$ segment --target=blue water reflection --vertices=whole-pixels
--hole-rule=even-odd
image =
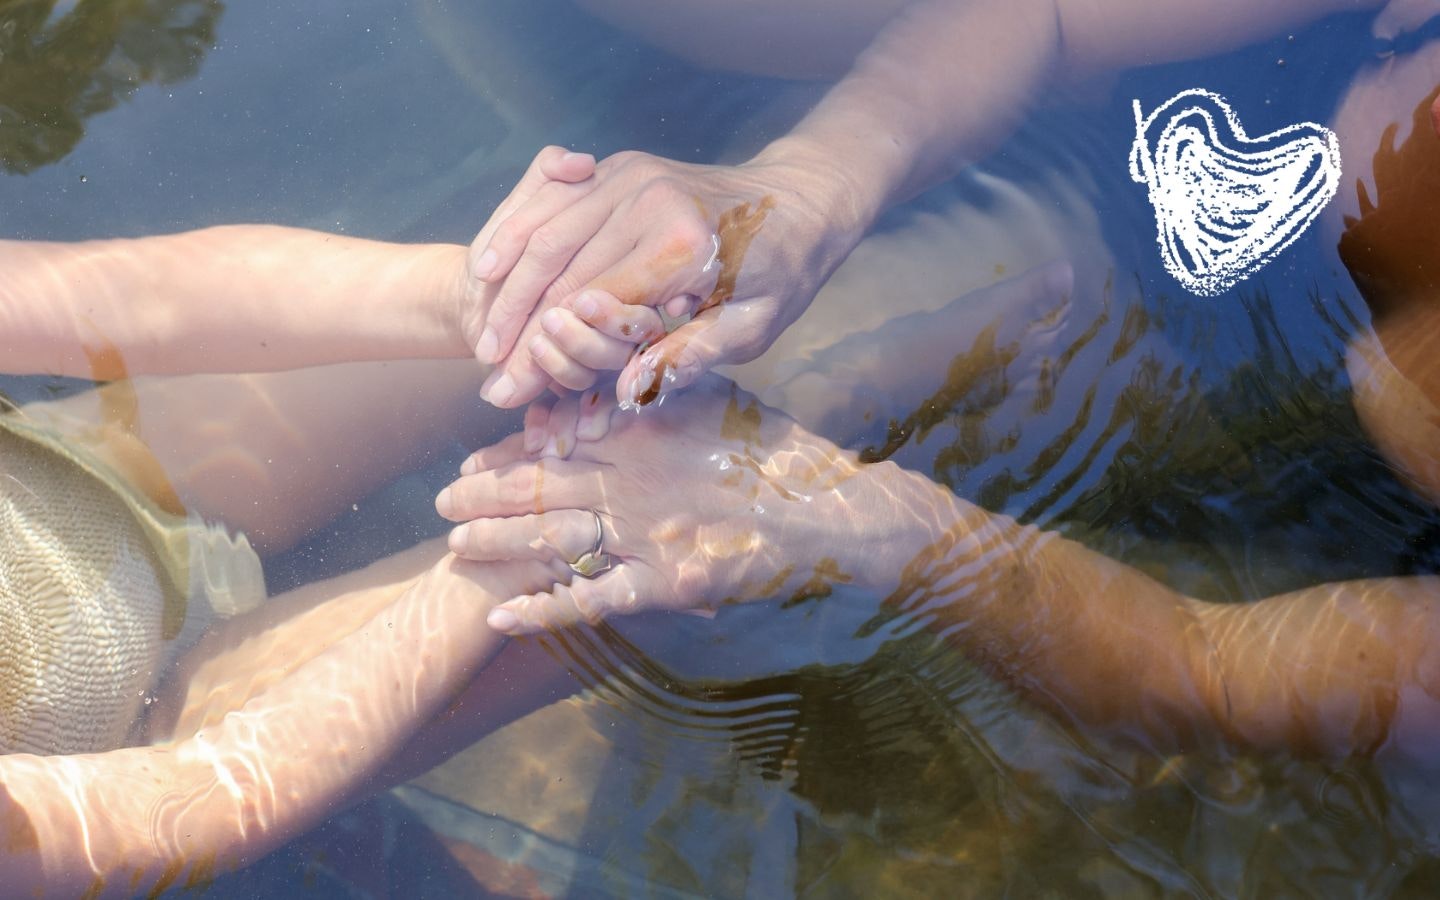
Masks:
[[[1100,746],[1030,706],[877,598],[840,587],[828,598],[725,609],[716,619],[650,616],[543,638],[545,651],[572,671],[575,694],[487,739],[415,783],[366,801],[249,870],[216,882],[207,896],[293,895],[372,889],[373,895],[854,896],[1422,894],[1434,873],[1440,820],[1431,783],[1397,780],[1369,763],[1226,756],[1218,760]],[[866,422],[836,416],[846,446],[927,474],[988,509],[1060,531],[1196,597],[1239,603],[1325,581],[1440,571],[1440,518],[1375,453],[1352,411],[1344,348],[1370,317],[1334,252],[1334,236],[1317,227],[1258,277],[1213,300],[1191,297],[1159,265],[1145,192],[1126,173],[1136,96],[1147,107],[1197,85],[1225,94],[1255,134],[1301,120],[1327,122],[1355,71],[1382,52],[1358,14],[1339,17],[1222,57],[1144,70],[1050,97],[987,162],[888,214],[876,231],[881,240],[970,242],[957,281],[935,276],[926,296],[894,299],[895,315],[936,308],[1019,267],[986,241],[1038,265],[1044,246],[1078,254],[1074,297],[1052,328],[1000,327],[991,352],[959,342],[974,364],[924,397]],[[604,155],[632,147],[687,161],[739,160],[798,119],[823,87],[696,69],[564,4],[326,1],[304,5],[228,3],[196,75],[148,85],[86,120],[83,140],[55,163],[0,179],[6,237],[57,240],[159,233],[227,222],[275,222],[397,240],[468,240],[543,143],[560,143]],[[466,448],[454,447],[441,463],[407,476],[269,566],[272,590],[314,580],[444,531],[429,504]],[[902,281],[912,261],[892,253],[872,279]],[[4,385],[21,400],[48,390],[34,380]],[[760,393],[772,385],[763,360],[746,385]]]

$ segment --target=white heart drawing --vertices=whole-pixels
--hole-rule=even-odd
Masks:
[[[1258,271],[1298,238],[1337,192],[1342,174],[1338,142],[1333,132],[1315,123],[1299,123],[1252,140],[1225,99],[1204,89],[1184,90],[1143,118],[1139,101],[1133,101],[1137,132],[1130,154],[1130,175],[1147,186],[1157,225],[1157,239],[1166,269],[1189,290],[1204,297],[1219,294]],[[1228,124],[1228,135],[1218,134],[1217,120]]]

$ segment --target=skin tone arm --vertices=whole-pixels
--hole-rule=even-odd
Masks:
[[[388,784],[563,690],[564,673],[540,665],[521,648],[522,679],[488,665],[504,639],[484,625],[485,611],[501,599],[551,583],[556,571],[529,563],[479,566],[458,561],[434,541],[336,579],[307,585],[211,632],[164,685],[149,731],[158,744],[78,757],[0,756],[0,878],[42,896],[131,895],[157,887],[197,883],[261,855],[376,786]],[[74,398],[26,407],[25,414],[80,425],[72,436],[123,462],[144,453],[173,474],[164,487],[191,509],[260,527],[257,545],[274,551],[299,528],[316,526],[444,435],[472,441],[495,428],[493,411],[475,410],[473,363],[417,362],[330,367],[264,375],[168,378],[116,383]],[[360,409],[386,410],[385,439],[377,440],[374,419],[353,414]],[[202,457],[200,465],[185,465],[187,454]]]
[[[0,241],[0,265],[7,275],[0,285],[0,367],[12,374],[46,373],[108,380],[127,375],[274,371],[352,361],[470,357],[493,300],[493,289],[467,277],[467,249],[451,244],[400,245],[278,226],[236,225],[163,236],[71,243]],[[607,336],[611,332],[646,333],[659,327],[653,311],[597,309],[572,346],[562,334],[555,339],[569,352],[617,366],[628,357],[631,343]],[[583,181],[593,167],[592,158],[547,147],[501,209],[523,201],[539,188],[561,178]]]
[[[1209,4],[1089,0],[921,0],[894,16],[841,80],[797,127],[742,166],[712,167],[681,164],[638,153],[619,154],[598,164],[593,187],[574,199],[559,188],[542,192],[495,229],[489,249],[497,254],[477,276],[501,282],[489,336],[481,338],[480,359],[503,361],[483,392],[496,405],[517,406],[538,395],[566,363],[539,344],[541,314],[557,307],[562,318],[584,297],[605,296],[697,313],[693,320],[626,365],[616,386],[619,399],[646,401],[683,386],[716,364],[752,360],[804,309],[820,286],[885,209],[983,157],[1014,125],[1051,80],[1216,52],[1334,12],[1376,6],[1374,0],[1288,0],[1258,5],[1232,0]],[[565,386],[582,389],[590,383],[574,378]]]
[[[922,477],[887,463],[868,465],[733,389],[712,384],[650,416],[628,417],[602,441],[580,445],[569,460],[530,461],[516,437],[477,454],[467,474],[442,494],[437,506],[454,521],[473,520],[452,544],[471,556],[530,553],[541,558],[574,558],[593,541],[592,507],[604,516],[606,548],[620,563],[607,573],[503,604],[488,621],[503,630],[526,631],[650,607],[684,609],[766,598],[822,595],[831,583],[857,584],[884,596],[891,608],[936,632],[1028,698],[1089,730],[1180,750],[1224,741],[1245,748],[1326,754],[1426,753],[1440,736],[1440,607],[1435,579],[1383,579],[1321,586],[1244,605],[1216,605],[1181,595],[1145,575],[1069,540],[982,510]]]
[[[125,372],[92,370],[91,362],[76,340],[113,345],[129,374],[185,374],[199,372],[271,371],[362,359],[461,357],[469,354],[460,329],[460,295],[464,282],[464,248],[452,245],[396,245],[282,227],[241,225],[131,240],[107,240],[68,244],[5,241],[0,248],[8,275],[0,294],[5,370],[17,373],[43,372],[108,380]],[[44,298],[43,313],[35,309],[34,298]]]
[[[266,685],[241,684],[239,704],[222,692],[191,695],[184,722],[199,728],[172,743],[77,757],[0,756],[0,836],[6,841],[0,869],[5,884],[39,890],[39,896],[128,896],[154,889],[204,883],[208,878],[257,858],[344,805],[426,723],[452,702],[503,644],[503,638],[485,626],[484,617],[494,602],[554,577],[546,567],[529,564],[477,565],[446,557],[415,578],[336,594],[332,603],[341,610],[374,611],[350,631]],[[436,548],[419,551],[433,561]]]

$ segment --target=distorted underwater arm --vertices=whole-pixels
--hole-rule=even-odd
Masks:
[[[170,887],[201,886],[216,875],[253,861],[347,804],[378,777],[396,754],[455,700],[505,642],[484,624],[485,613],[499,600],[554,576],[536,565],[477,565],[446,556],[417,577],[365,587],[339,581],[335,598],[312,609],[308,627],[317,640],[296,643],[299,659],[276,677],[239,664],[220,684],[200,682],[189,698],[175,742],[74,757],[0,756],[0,875],[8,889],[27,896],[131,896]],[[342,617],[326,629],[327,611],[338,608]],[[432,561],[444,548],[424,547]]]
[[[1440,738],[1440,580],[1395,578],[1324,585],[1246,604],[1220,605],[1184,596],[1142,573],[1063,537],[983,510],[923,476],[886,462],[869,465],[737,391],[711,386],[643,417],[625,416],[604,440],[579,444],[568,460],[527,458],[517,436],[479,453],[437,504],[459,526],[450,548],[478,559],[494,552],[571,560],[594,544],[593,508],[604,520],[604,549],[617,564],[609,571],[502,604],[488,621],[501,631],[526,632],[650,608],[687,609],[770,598],[824,597],[840,583],[865,587],[914,624],[937,633],[1021,695],[1086,729],[1172,750],[1219,745],[1342,756],[1431,750]]]

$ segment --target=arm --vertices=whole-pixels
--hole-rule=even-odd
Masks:
[[[466,357],[472,354],[494,298],[492,289],[467,275],[467,248],[446,244],[394,244],[280,226],[234,225],[164,236],[72,243],[0,241],[0,367],[9,374],[49,373],[108,380],[126,375],[274,371],[342,362]],[[593,158],[551,146],[543,150],[496,213],[503,214],[545,188],[582,190],[593,169]],[[588,323],[601,331],[619,329],[603,312]]]
[[[477,566],[446,557],[419,575],[369,588],[342,581],[333,600],[296,619],[296,626],[313,634],[281,637],[289,622],[261,635],[261,641],[299,640],[298,656],[272,674],[238,664],[215,691],[189,696],[177,742],[76,757],[3,756],[0,768],[0,879],[22,894],[44,896],[126,896],[196,883],[255,859],[344,805],[424,725],[449,705],[500,648],[504,639],[483,625],[486,611],[499,599],[534,586],[547,572],[533,565]],[[394,565],[383,563],[380,580],[395,576]],[[325,612],[334,608],[339,615],[327,631]],[[212,670],[202,667],[200,689],[216,687],[203,677]],[[271,654],[277,647],[241,648]]]
[[[1021,120],[1044,86],[1059,76],[1069,78],[1196,57],[1237,48],[1258,37],[1341,11],[1379,6],[1378,0],[1287,0],[1258,4],[1240,0],[1194,3],[1187,0],[919,0],[902,11],[858,58],[854,67],[793,131],[764,150],[757,160],[830,168],[833,188],[855,198],[858,227],[865,231],[881,211],[981,159]]]
[[[0,351],[6,373],[44,372],[105,380],[122,375],[281,370],[343,361],[468,356],[471,351],[462,334],[461,293],[464,286],[465,248],[455,245],[397,245],[283,227],[242,225],[219,227],[168,236],[64,244],[0,241],[0,264],[7,273],[0,290]],[[119,357],[91,360],[83,348],[109,344]]]
[[[1430,748],[1440,734],[1440,611],[1434,579],[1387,579],[1322,586],[1245,605],[1221,606],[1183,596],[1139,572],[1060,536],[975,507],[921,476],[887,463],[868,465],[733,390],[707,387],[683,403],[625,422],[602,441],[579,445],[569,460],[528,461],[515,438],[479,454],[437,503],[445,515],[464,523],[451,536],[451,549],[477,558],[500,553],[575,560],[595,539],[591,508],[602,511],[605,550],[619,563],[609,572],[504,603],[488,618],[492,627],[518,632],[657,606],[684,609],[769,598],[823,598],[835,584],[855,584],[877,593],[902,616],[937,633],[1028,699],[1092,731],[1129,736],[1147,744],[1182,749],[1224,738],[1239,746],[1337,755],[1378,752],[1383,745]]]

